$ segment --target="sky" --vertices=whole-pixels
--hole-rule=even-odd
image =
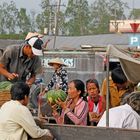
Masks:
[[[41,0],[12,0],[13,1],[16,3],[17,8],[27,8],[27,11],[30,12],[31,10],[35,10],[38,14],[41,10],[40,5],[41,4]],[[124,2],[128,2],[128,4],[130,8],[131,9],[136,8],[140,8],[140,0],[121,0]],[[5,1],[6,2],[10,2],[11,0],[0,0],[0,4],[1,3]],[[61,0],[61,2],[62,4],[67,3],[68,0]],[[89,2],[90,3],[94,1],[95,0],[88,0]],[[57,0],[51,0],[54,1],[59,1]]]

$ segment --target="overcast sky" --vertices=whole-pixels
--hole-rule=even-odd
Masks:
[[[40,6],[41,0],[12,0],[13,1],[16,3],[17,7],[18,8],[22,8],[20,7],[25,8],[27,8],[28,11],[33,10],[35,10],[38,14],[41,10]],[[128,2],[130,9],[133,9],[133,1],[134,3],[134,8],[140,8],[140,0],[123,0],[121,1]],[[0,3],[4,1],[6,2],[10,2],[11,0],[0,0]],[[67,2],[69,0],[61,0],[62,4]],[[89,2],[93,2],[95,0],[88,0]],[[51,1],[55,1],[57,0],[53,0]]]

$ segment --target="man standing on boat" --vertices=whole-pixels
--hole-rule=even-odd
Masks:
[[[0,58],[0,81],[8,80],[12,82],[20,81],[24,81],[25,82],[30,86],[32,85],[35,80],[35,77],[38,72],[40,72],[41,66],[41,61],[39,57],[39,56],[43,55],[42,50],[43,41],[38,37],[36,36],[34,37],[32,37],[24,42],[24,44],[20,45],[12,45],[7,47]]]

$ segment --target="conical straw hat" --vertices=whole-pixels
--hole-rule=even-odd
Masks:
[[[59,58],[55,58],[51,59],[48,63],[48,65],[52,66],[54,64],[59,64],[64,66],[68,66]]]

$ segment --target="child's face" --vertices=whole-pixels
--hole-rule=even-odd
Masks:
[[[56,70],[60,68],[60,64],[55,63],[51,66],[55,69],[53,70]]]
[[[99,90],[94,83],[88,83],[87,86],[87,92],[90,97],[95,98],[99,95]]]

